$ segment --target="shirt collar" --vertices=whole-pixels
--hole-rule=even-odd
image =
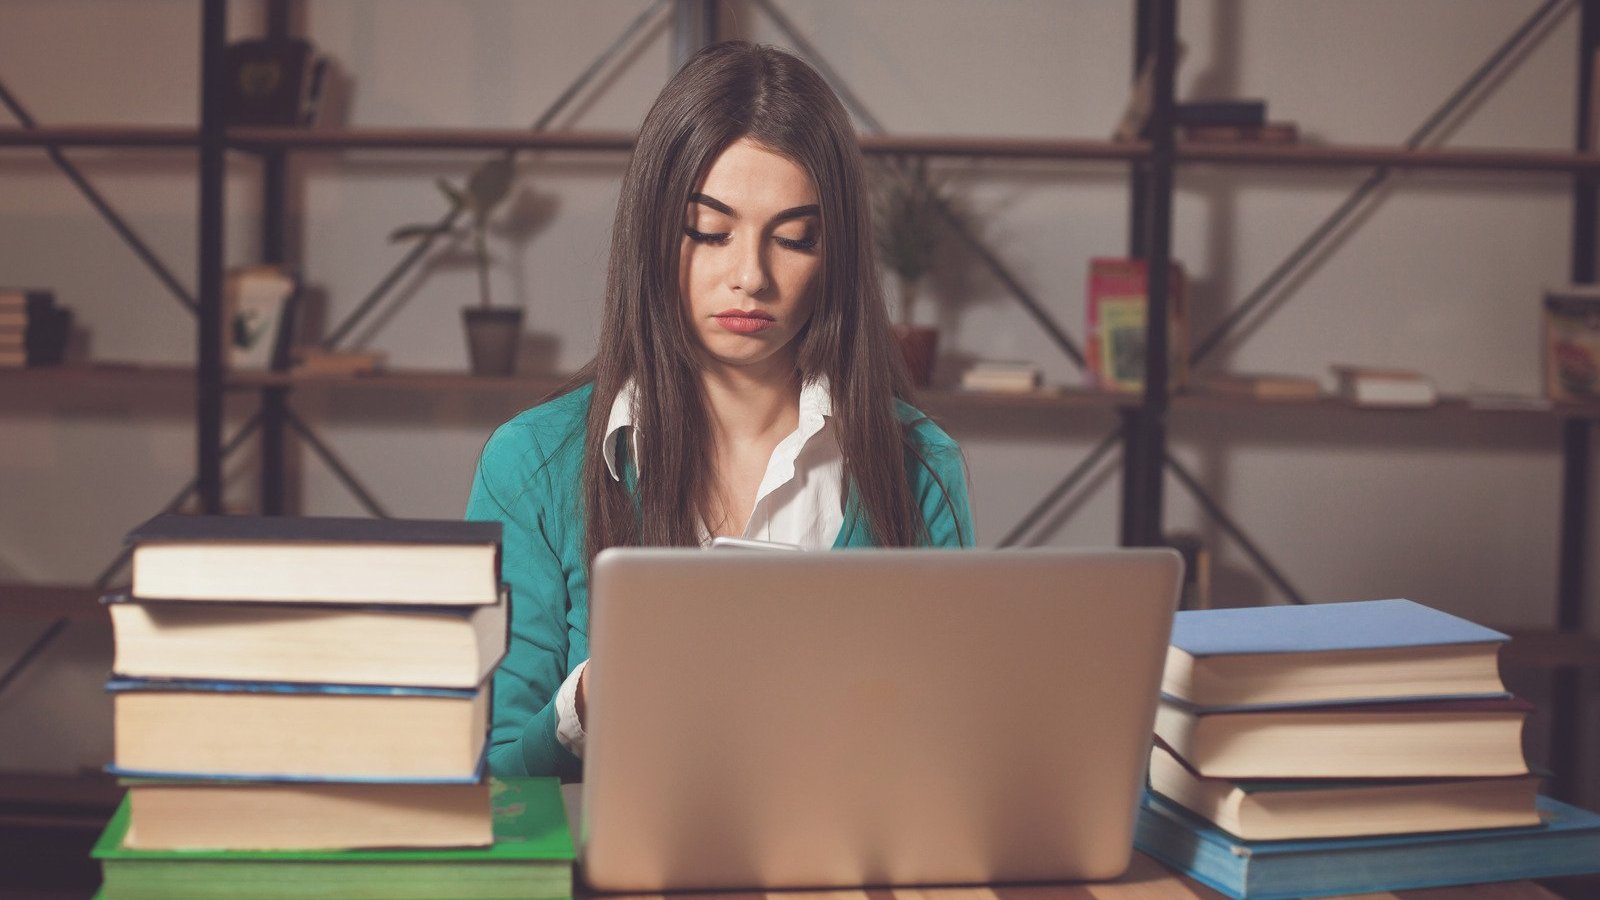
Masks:
[[[629,429],[630,451],[636,463],[639,458],[639,436],[636,424],[637,402],[637,384],[631,377],[617,393],[610,410],[602,447],[603,456],[609,473],[614,480],[621,481],[616,451],[616,434],[623,428]],[[824,419],[832,417],[831,393],[829,379],[823,375],[802,385],[799,400],[799,430],[807,439],[821,429]]]

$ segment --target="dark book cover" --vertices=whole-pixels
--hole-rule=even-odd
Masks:
[[[1493,696],[1476,696],[1430,699],[1407,697],[1379,700],[1341,701],[1202,707],[1162,694],[1162,702],[1199,716],[1226,714],[1245,715],[1301,711],[1333,714],[1347,713],[1406,716],[1421,713],[1459,713],[1463,714],[1512,712],[1526,715],[1536,709],[1530,701],[1508,694]]]
[[[1264,100],[1231,100],[1227,101],[1205,101],[1181,103],[1175,107],[1176,123],[1181,126],[1196,125],[1241,126],[1263,126],[1266,121],[1266,104]]]
[[[502,531],[501,523],[457,520],[396,519],[324,517],[186,515],[163,513],[130,530],[125,539],[127,545],[160,542],[349,543],[354,544],[500,544]]]
[[[301,38],[265,38],[234,42],[226,47],[224,71],[227,122],[237,125],[269,125],[292,126],[300,123],[304,98],[308,92],[312,58],[312,45]]]

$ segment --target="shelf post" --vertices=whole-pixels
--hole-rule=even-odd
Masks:
[[[1148,129],[1152,149],[1143,190],[1143,258],[1146,268],[1147,312],[1143,402],[1123,413],[1126,441],[1124,457],[1121,543],[1126,546],[1158,546],[1162,541],[1163,478],[1166,453],[1166,421],[1169,399],[1168,309],[1170,304],[1171,214],[1175,156],[1174,91],[1177,10],[1175,0],[1150,0],[1147,7],[1140,5],[1148,32],[1148,52],[1154,54],[1154,88]]]
[[[718,39],[718,12],[719,0],[675,0],[673,27],[673,58],[674,70],[681,67],[696,52]]]
[[[227,14],[225,0],[204,0],[201,42],[201,90],[199,148],[197,388],[197,483],[201,512],[218,515],[222,510],[223,327],[222,312],[224,233],[225,122],[224,59]]]
[[[1563,464],[1557,594],[1557,629],[1564,633],[1585,634],[1586,555],[1588,536],[1592,425],[1589,419],[1573,418],[1563,423]],[[1554,774],[1552,793],[1564,799],[1572,800],[1581,793],[1582,742],[1585,708],[1582,699],[1581,671],[1571,665],[1556,668],[1552,680],[1549,764]],[[1600,0],[1582,0],[1577,68],[1578,76],[1575,147],[1582,154],[1596,150],[1596,97],[1593,88],[1596,52],[1600,50]],[[1600,186],[1590,171],[1574,174],[1571,282],[1587,284],[1596,282],[1596,244],[1600,231]]]
[[[281,386],[268,386],[260,390],[261,433],[260,437],[259,510],[262,515],[282,515],[285,511],[286,432],[285,423],[289,389]],[[261,259],[263,263],[279,265],[288,262],[288,197],[290,186],[287,148],[271,147],[262,152],[261,217]],[[290,0],[269,0],[266,7],[267,37],[277,39],[288,38],[290,29]]]

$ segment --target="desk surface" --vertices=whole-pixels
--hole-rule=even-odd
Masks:
[[[989,887],[774,892],[769,894],[737,893],[646,895],[580,894],[586,900],[1228,900],[1227,896],[1180,875],[1136,851],[1128,873],[1113,882]],[[1530,881],[1510,882],[1353,895],[1368,900],[1559,900],[1558,895]]]

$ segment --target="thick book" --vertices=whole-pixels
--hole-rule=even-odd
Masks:
[[[130,823],[123,846],[131,850],[333,850],[382,847],[486,846],[492,842],[488,782],[456,784],[243,782],[228,781],[131,779],[126,781]]]
[[[137,850],[124,844],[130,819],[128,803],[121,805],[91,852],[104,870],[103,896],[109,900],[181,900],[188,897],[245,900],[283,896],[291,884],[297,896],[336,897],[380,897],[402,900],[443,897],[476,898],[570,898],[575,851],[555,778],[508,778],[491,780],[493,845],[477,848],[344,850],[340,851],[211,851]]]
[[[1516,698],[1476,699],[1273,707],[1198,707],[1163,696],[1158,705],[1154,733],[1198,773],[1207,777],[1252,778],[1482,777],[1524,775],[1530,772],[1522,754],[1522,730],[1532,704]]]
[[[1272,704],[1421,697],[1500,697],[1506,692],[1498,671],[1498,653],[1507,635],[1410,600],[1393,599],[1304,605],[1182,611],[1176,614],[1163,676],[1162,693],[1201,706]]]
[[[1336,365],[1331,367],[1337,382],[1339,395],[1351,403],[1362,406],[1406,408],[1424,408],[1436,405],[1439,399],[1436,387],[1425,375],[1411,370],[1348,365]]]
[[[126,543],[132,547],[132,594],[140,599],[419,604],[493,604],[498,600],[500,523],[471,521],[257,516],[195,516],[162,513],[127,534]]]
[[[1175,104],[1174,112],[1175,122],[1181,126],[1213,126],[1258,127],[1266,123],[1266,101],[1257,99],[1243,100],[1194,101]]]
[[[1535,802],[1540,779],[1533,775],[1501,778],[1271,781],[1206,778],[1188,768],[1180,759],[1158,744],[1152,749],[1149,772],[1150,789],[1235,836],[1248,840],[1283,840],[1527,826],[1539,823]]]
[[[1145,261],[1137,258],[1095,258],[1090,261],[1087,291],[1087,333],[1086,348],[1087,368],[1096,386],[1103,390],[1132,393],[1143,390],[1146,359],[1149,281]],[[1186,379],[1188,355],[1188,318],[1186,282],[1181,266],[1173,261],[1168,271],[1168,382],[1173,388],[1181,387]]]
[[[488,681],[472,690],[354,685],[317,685],[177,680],[113,679],[106,687],[113,694],[114,763],[107,769],[118,776],[144,777],[469,782],[478,780],[482,770],[490,708]]]
[[[1267,900],[1404,890],[1452,885],[1578,875],[1600,871],[1600,816],[1545,797],[1538,797],[1539,825],[1521,828],[1299,841],[1243,841],[1149,793],[1141,805],[1134,838],[1136,848],[1176,870],[1238,900]]]
[[[493,605],[455,606],[358,606],[236,602],[136,601],[123,594],[106,597],[114,634],[114,672],[120,676],[150,679],[187,679],[393,685],[471,689],[484,681],[502,658],[507,642],[509,588],[503,588],[501,599]]]

